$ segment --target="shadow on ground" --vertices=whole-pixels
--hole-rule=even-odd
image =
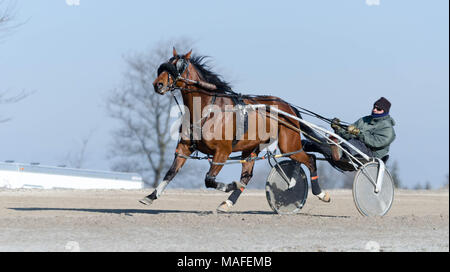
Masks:
[[[77,208],[57,208],[35,207],[29,207],[27,208],[9,208],[7,209],[18,211],[37,211],[35,212],[44,211],[64,211],[81,212],[100,213],[119,214],[123,214],[131,216],[134,214],[185,214],[208,215],[214,214],[233,215],[268,215],[281,216],[271,211],[234,211],[226,213],[211,211],[185,210],[169,210],[163,209],[159,210],[141,209],[99,209]],[[342,218],[350,218],[350,216],[319,215],[304,213],[298,213],[300,214],[288,215],[284,216],[306,216],[319,217]]]

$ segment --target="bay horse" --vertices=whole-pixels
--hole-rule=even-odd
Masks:
[[[274,118],[270,118],[267,114],[262,116],[254,111],[247,111],[244,115],[249,119],[260,118],[260,122],[251,129],[246,128],[240,131],[243,137],[237,138],[239,117],[236,111],[230,115],[221,116],[214,121],[214,129],[223,135],[232,131],[233,137],[224,139],[220,137],[209,137],[211,133],[204,125],[212,118],[212,114],[204,116],[203,114],[207,107],[213,105],[224,113],[232,106],[259,105],[272,106],[295,116],[301,117],[297,109],[280,98],[273,96],[248,96],[238,94],[232,91],[229,83],[222,80],[220,76],[211,71],[205,60],[205,56],[192,56],[192,50],[184,55],[179,55],[173,47],[173,57],[159,67],[157,77],[153,83],[155,92],[162,95],[177,89],[181,91],[182,100],[190,123],[189,136],[181,137],[177,145],[174,161],[163,180],[151,194],[140,200],[142,204],[149,205],[158,198],[185,163],[189,156],[195,151],[199,151],[212,157],[212,162],[205,178],[205,184],[207,188],[213,188],[225,192],[232,192],[228,199],[220,204],[217,211],[228,212],[236,202],[239,196],[248,184],[252,177],[255,160],[247,160],[242,163],[242,169],[240,181],[227,184],[216,181],[216,177],[219,173],[232,152],[242,152],[241,159],[250,158],[259,154],[263,145],[278,140],[278,147],[281,153],[293,153],[289,158],[305,165],[309,169],[312,191],[321,201],[330,202],[330,195],[326,192],[322,192],[318,182],[316,159],[313,154],[308,154],[302,150],[301,136],[300,131],[304,132],[309,129],[294,119],[279,115],[274,125]],[[257,127],[265,125],[265,130],[271,125],[277,128],[276,135],[268,135],[259,131]],[[192,135],[194,128],[200,129],[202,135],[194,139]],[[202,116],[199,122],[195,120],[195,110],[200,110]],[[251,132],[254,136],[250,137]]]

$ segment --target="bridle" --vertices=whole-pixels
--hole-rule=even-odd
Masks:
[[[189,79],[189,70],[188,68],[190,64],[189,60],[187,60],[183,57],[176,56],[178,57],[172,57],[168,62],[161,64],[157,71],[158,77],[162,72],[167,72],[168,76],[167,81],[167,85],[161,90],[160,94],[164,94],[167,92],[171,92],[175,90],[181,88],[176,84],[179,80],[187,82],[191,81],[196,82]],[[187,70],[186,78],[182,76]],[[177,59],[176,63],[174,63],[174,59]]]
[[[191,62],[183,57],[178,56],[176,57],[172,57],[168,62],[161,64],[158,70],[158,76],[163,72],[167,72],[168,76],[167,82],[167,86],[164,87],[162,92],[159,93],[164,94],[167,92],[171,92],[177,89],[188,91],[194,91],[190,89],[177,86],[177,81],[182,81],[190,85],[196,85],[199,87],[208,91],[213,91],[217,89],[217,86],[213,84],[205,82],[201,80],[195,80],[189,79],[189,70],[188,68]],[[181,76],[186,72],[186,77]],[[175,58],[177,60],[175,64],[174,63]],[[172,83],[169,82],[172,78]]]

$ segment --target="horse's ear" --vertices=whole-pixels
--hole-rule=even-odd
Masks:
[[[177,57],[177,55],[178,55],[176,50],[174,46],[173,49],[173,57]]]
[[[192,49],[184,56],[186,60],[189,60],[191,58],[192,50]]]

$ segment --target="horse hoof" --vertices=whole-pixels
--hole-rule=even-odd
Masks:
[[[323,192],[318,195],[317,196],[320,200],[327,203],[331,202],[331,198],[329,193],[327,192],[323,193],[325,192]]]
[[[153,200],[147,197],[144,198],[138,201],[142,204],[147,205],[151,205],[153,201]]]
[[[218,212],[226,213],[230,211],[233,205],[232,205],[231,201],[227,200],[227,201],[222,202],[217,209],[217,213]]]

